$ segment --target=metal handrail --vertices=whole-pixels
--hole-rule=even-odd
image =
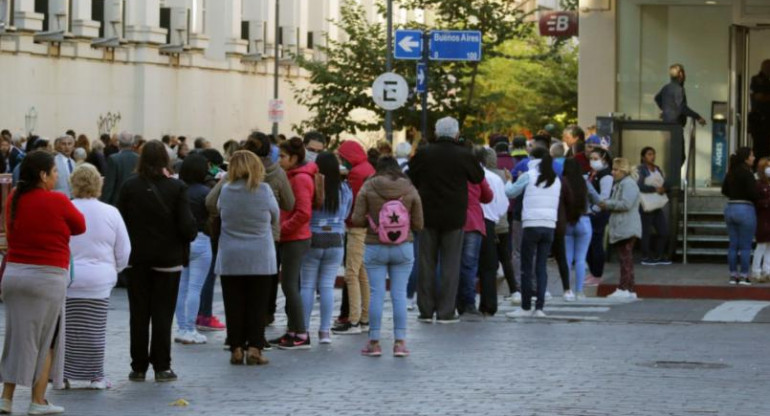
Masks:
[[[694,155],[695,147],[696,128],[695,120],[693,120],[693,125],[690,134],[690,138],[688,146],[688,150],[686,160],[686,173],[682,179],[684,192],[683,235],[683,264],[687,264],[688,240],[689,198],[690,191],[695,192],[694,188],[695,178],[695,159]],[[690,186],[694,186],[692,190],[690,188]]]

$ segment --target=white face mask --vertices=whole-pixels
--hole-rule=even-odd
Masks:
[[[600,160],[591,160],[590,163],[591,168],[596,171],[599,171],[603,169],[604,167],[604,163]]]
[[[766,168],[764,172],[767,177],[770,177],[770,167]]]

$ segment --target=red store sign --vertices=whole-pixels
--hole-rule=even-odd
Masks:
[[[551,12],[542,15],[539,21],[539,29],[541,36],[562,37],[570,37],[578,35],[578,18],[576,12],[561,11],[559,12]]]

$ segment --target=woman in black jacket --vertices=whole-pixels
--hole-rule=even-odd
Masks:
[[[132,246],[132,251],[129,261],[127,290],[129,299],[132,370],[128,377],[132,381],[144,381],[148,367],[152,363],[156,381],[174,381],[177,377],[170,367],[171,359],[171,332],[181,272],[188,262],[190,245],[197,235],[198,228],[190,208],[185,184],[169,176],[169,157],[161,141],[153,140],[144,145],[137,167],[137,175],[127,180],[121,189],[117,204],[126,224]],[[150,344],[149,329],[152,321],[152,340]]]
[[[729,236],[728,261],[730,275],[729,284],[751,285],[749,274],[751,248],[757,224],[757,219],[754,204],[757,198],[756,180],[752,171],[755,158],[752,150],[748,147],[742,147],[737,150],[735,154],[731,155],[727,174],[722,186],[722,192],[728,199],[724,214]],[[740,272],[738,265],[738,257],[740,257]]]

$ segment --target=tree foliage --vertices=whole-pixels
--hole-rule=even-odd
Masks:
[[[558,114],[566,121],[576,118],[576,58],[574,49],[568,41],[549,42],[537,35],[527,13],[521,9],[522,2],[514,0],[400,0],[400,7],[430,10],[433,16],[431,28],[411,21],[405,27],[420,29],[480,30],[483,35],[483,61],[474,63],[456,62],[433,62],[429,65],[428,104],[431,125],[440,116],[451,115],[459,119],[467,135],[476,137],[494,131],[508,131],[525,127],[542,128],[542,121]],[[297,57],[298,64],[310,73],[309,84],[294,84],[295,98],[315,115],[294,128],[299,131],[314,129],[336,138],[343,132],[355,133],[380,130],[385,113],[376,107],[371,97],[371,84],[377,76],[385,71],[386,37],[384,24],[368,21],[361,6],[355,0],[343,0],[340,20],[334,23],[346,34],[344,42],[329,39],[326,46],[320,49],[326,60],[318,61]],[[420,129],[419,97],[411,93],[405,107],[393,112],[394,128]],[[415,85],[415,61],[393,61],[393,71],[405,77],[410,85]],[[354,110],[370,110],[375,117],[353,117]]]

